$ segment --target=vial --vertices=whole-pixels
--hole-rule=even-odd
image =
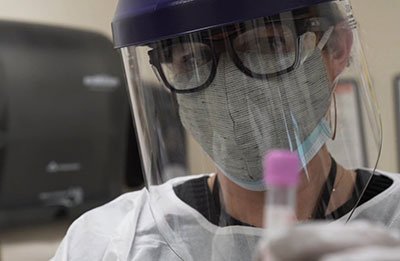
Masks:
[[[267,187],[263,218],[264,234],[258,248],[258,252],[256,260],[274,260],[267,247],[268,240],[278,237],[288,228],[297,222],[296,215],[296,199],[297,189],[299,181],[300,165],[299,159],[297,153],[283,150],[275,150],[268,153],[264,159],[263,165],[264,173],[264,181]]]

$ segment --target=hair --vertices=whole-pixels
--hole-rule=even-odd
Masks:
[[[340,7],[341,7],[338,3],[332,2],[326,2],[328,3],[323,3],[319,4],[309,7],[302,8],[294,10],[292,12],[294,16],[300,16],[319,17],[323,17],[328,19],[331,24],[337,24],[346,20],[347,19],[346,14]]]
[[[299,9],[293,11],[293,16],[298,16],[303,15],[301,16],[318,17],[323,17],[327,19],[330,24],[334,26],[341,23],[346,22],[348,18],[346,13],[342,6],[336,2],[328,2],[313,6]],[[331,36],[327,44],[324,49],[325,51],[332,52],[338,40],[337,32],[333,31]]]

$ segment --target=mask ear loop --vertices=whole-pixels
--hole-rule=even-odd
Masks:
[[[334,141],[336,137],[337,129],[337,109],[336,96],[334,91],[333,95],[334,111],[334,121],[333,123],[334,125],[332,129],[333,129],[333,131],[331,139]],[[332,126],[332,122],[331,120],[331,124]]]

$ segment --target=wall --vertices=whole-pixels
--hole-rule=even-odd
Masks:
[[[399,25],[400,1],[396,0],[386,0],[382,1],[370,0],[352,0],[353,7],[355,15],[359,22],[362,37],[365,42],[365,51],[367,59],[381,111],[383,126],[383,151],[380,162],[379,168],[389,171],[398,171],[398,165],[397,144],[400,140],[397,140],[396,133],[396,124],[400,119],[396,119],[394,111],[395,109],[393,88],[394,79],[396,75],[400,75],[400,36]]]
[[[96,31],[105,35],[111,39],[111,28],[110,23],[116,6],[117,0],[14,0],[0,0],[0,20],[8,20],[32,22],[45,24],[56,25]],[[60,223],[43,226],[22,227],[17,229],[6,232],[2,231],[0,235],[0,260],[11,260],[15,261],[30,260],[34,261],[47,260],[54,255],[57,248],[69,225],[69,221],[64,221]]]
[[[112,19],[117,2],[117,0],[32,0],[0,0],[0,19],[7,20],[13,20],[26,21],[73,27],[97,31],[111,37],[111,29],[110,22]]]

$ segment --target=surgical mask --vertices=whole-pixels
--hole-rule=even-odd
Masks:
[[[262,158],[267,151],[274,149],[288,149],[292,151],[297,150],[304,166],[312,159],[330,137],[330,129],[325,117],[329,107],[332,89],[324,65],[320,50],[316,49],[298,68],[284,75],[268,79],[256,79],[245,75],[234,65],[226,55],[221,56],[214,81],[206,88],[200,91],[186,94],[178,94],[179,113],[183,124],[212,159],[225,176],[243,188],[255,191],[264,191],[265,187],[262,181]]]

